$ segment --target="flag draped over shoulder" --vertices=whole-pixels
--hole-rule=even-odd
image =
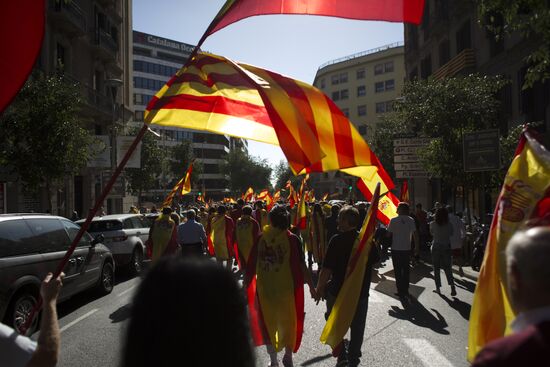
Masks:
[[[415,24],[419,24],[421,20],[424,6],[424,0],[387,0],[383,1],[375,0],[274,0],[268,1],[260,0],[227,0],[207,31],[207,36],[235,22],[252,16],[274,14],[302,14],[337,17],[360,20],[379,20],[395,22],[407,22]]]
[[[146,123],[214,132],[281,146],[293,173],[322,172],[340,169],[352,175],[372,179],[377,174],[380,164],[377,158],[353,125],[331,99],[315,87],[264,69],[244,64],[238,64],[220,56],[202,53],[197,55],[183,68],[156,94],[147,107],[145,119]]]
[[[320,339],[322,343],[330,345],[334,349],[341,343],[351,324],[356,310],[363,283],[365,272],[367,269],[368,256],[373,245],[373,239],[376,221],[376,213],[378,210],[378,201],[380,194],[380,185],[377,185],[373,195],[372,204],[369,208],[368,213],[355,242],[348,263],[345,279],[335,301],[334,305],[323,330]]]
[[[497,202],[489,235],[484,259],[475,291],[470,317],[468,345],[468,358],[471,362],[476,355],[487,343],[510,333],[509,324],[515,316],[511,308],[507,294],[505,259],[505,250],[510,239],[516,231],[533,226],[550,224],[550,178],[550,154],[532,135],[528,130],[523,132],[514,158],[505,177],[503,186]]]
[[[181,190],[181,196],[191,192],[191,177],[193,166],[194,161],[192,161],[189,166],[184,177],[179,180],[171,191],[167,196],[163,203],[163,206],[171,206],[173,199],[177,192]]]

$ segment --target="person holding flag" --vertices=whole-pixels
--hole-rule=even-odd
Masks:
[[[233,246],[233,242],[234,224],[232,219],[226,215],[227,208],[223,205],[217,207],[217,214],[213,216],[209,223],[209,243],[213,248],[214,254],[218,262],[221,263],[226,262],[226,266],[229,270],[232,268]]]
[[[312,212],[309,219],[309,246],[313,251],[316,258],[316,261],[320,266],[323,262],[326,251],[326,236],[324,218],[321,205],[317,203],[318,204],[314,204]]]
[[[326,299],[327,311],[325,315],[327,322],[321,336],[321,341],[331,346],[333,350],[333,355],[338,358],[338,365],[358,366],[360,361],[363,340],[368,306],[369,292],[373,265],[379,260],[378,250],[373,240],[378,205],[379,189],[377,187],[367,218],[359,230],[359,213],[357,209],[351,206],[344,206],[340,211],[338,217],[338,229],[340,233],[332,237],[320,273],[316,291],[317,295],[316,302],[322,298]],[[351,329],[349,344],[343,339],[349,329]]]
[[[249,256],[252,249],[256,243],[261,231],[259,224],[252,216],[252,209],[249,205],[242,208],[242,216],[237,220],[235,228],[235,235],[239,266],[242,271],[246,271]]]
[[[254,209],[252,213],[252,216],[257,222],[259,224],[260,230],[263,230],[264,226],[268,224],[268,214],[266,210],[264,209],[262,201],[259,200],[254,203]]]
[[[150,252],[150,256],[153,263],[159,260],[163,256],[175,253],[178,249],[177,238],[177,223],[171,218],[172,210],[170,207],[163,207],[161,214],[155,221],[151,227],[149,233],[149,239],[148,252]]]
[[[282,361],[284,366],[292,366],[292,352],[296,353],[300,347],[303,330],[304,314],[304,297],[303,290],[304,278],[309,287],[311,296],[316,299],[316,294],[312,279],[305,265],[299,238],[289,231],[288,213],[283,206],[277,205],[269,213],[270,224],[266,226],[261,237],[251,251],[244,280],[244,284],[247,289],[252,334],[256,346],[266,345],[271,362],[270,366],[278,366],[277,352],[284,349],[285,353]]]

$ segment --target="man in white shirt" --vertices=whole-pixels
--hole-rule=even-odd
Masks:
[[[398,216],[390,220],[388,227],[388,235],[392,237],[391,253],[396,282],[397,294],[402,300],[407,301],[410,296],[408,291],[409,285],[409,266],[411,247],[411,241],[414,237],[415,249],[415,255],[418,255],[419,249],[419,240],[414,219],[409,216],[409,207],[408,203],[402,202],[398,204],[397,212]]]
[[[459,273],[462,277],[464,275],[462,267],[463,262],[462,249],[464,241],[466,234],[466,229],[464,224],[458,216],[453,213],[453,207],[447,206],[449,222],[452,226],[453,230],[450,240],[451,244],[451,248],[453,257],[456,261],[456,263],[459,267]]]
[[[480,351],[473,362],[472,367],[478,367],[539,366],[550,366],[550,266],[550,227],[537,227],[523,231],[518,231],[509,242],[506,248],[506,263],[508,294],[512,308],[517,315],[511,326],[513,333],[488,344]]]

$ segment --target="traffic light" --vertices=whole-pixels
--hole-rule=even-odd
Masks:
[[[352,186],[350,186],[352,185],[348,186],[348,190],[351,191],[352,191]]]
[[[198,196],[201,196],[202,194],[202,192],[198,192]]]

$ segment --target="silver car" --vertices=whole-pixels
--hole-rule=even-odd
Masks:
[[[104,244],[111,250],[117,266],[126,266],[135,275],[139,274],[142,270],[145,251],[145,244],[149,235],[149,227],[141,214],[116,214],[98,217],[94,217],[87,231],[94,236],[102,234],[104,237]],[[82,224],[85,220],[78,220],[76,224]]]
[[[41,282],[48,272],[54,272],[80,229],[77,225],[63,217],[41,214],[1,214],[0,219],[0,320],[16,329],[25,323],[38,297]],[[64,269],[65,277],[58,301],[60,302],[84,290],[95,287],[102,294],[110,293],[114,285],[114,261],[109,249],[101,244],[101,238],[93,239],[89,233],[84,233],[75,250]],[[27,333],[32,333],[36,328],[36,319]]]

